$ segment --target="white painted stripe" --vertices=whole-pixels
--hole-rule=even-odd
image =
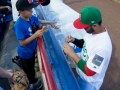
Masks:
[[[43,80],[44,88],[44,90],[48,90],[48,87],[46,79],[45,74],[42,70],[42,63],[40,53],[38,46],[37,47],[37,54],[39,67],[40,72],[42,75],[41,76]]]

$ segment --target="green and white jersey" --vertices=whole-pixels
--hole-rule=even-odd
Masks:
[[[84,38],[83,38],[85,42],[84,43],[80,57],[82,60],[86,61],[87,67],[91,70],[95,72],[96,72],[96,74],[92,76],[88,76],[81,71],[78,67],[76,69],[78,74],[83,81],[81,81],[82,85],[84,83],[88,85],[86,88],[82,89],[83,90],[99,90],[99,89],[102,84],[105,74],[107,68],[109,63],[112,51],[112,46],[110,38],[107,31],[99,34],[86,34]]]

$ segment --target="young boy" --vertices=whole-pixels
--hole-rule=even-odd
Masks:
[[[18,44],[18,48],[17,53],[18,51],[18,55],[20,58],[20,63],[21,67],[25,72],[27,75],[30,82],[30,83],[34,83],[38,80],[35,78],[34,79],[35,75],[34,65],[35,63],[35,52],[37,44],[36,39],[38,37],[42,37],[42,34],[48,30],[46,26],[42,26],[41,23],[44,24],[50,24],[53,28],[55,23],[53,22],[44,21],[44,20],[39,21],[36,17],[32,15],[32,8],[36,7],[37,5],[38,7],[38,3],[34,3],[30,0],[18,0],[16,3],[16,7],[18,11],[20,14],[20,16],[16,22],[14,26],[14,30],[17,38],[19,42]],[[35,32],[34,31],[34,25],[35,25],[42,29],[40,29]]]

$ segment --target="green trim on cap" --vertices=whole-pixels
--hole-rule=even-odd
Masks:
[[[102,20],[102,16],[100,10],[97,8],[93,6],[87,6],[83,8],[80,13],[81,15],[81,21],[82,23],[91,25],[96,24]]]

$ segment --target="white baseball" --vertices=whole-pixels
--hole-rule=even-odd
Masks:
[[[58,23],[55,23],[55,27],[58,29],[62,26]]]

